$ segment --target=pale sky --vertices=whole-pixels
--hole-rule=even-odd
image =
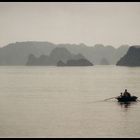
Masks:
[[[0,45],[1,47],[10,43],[24,41],[48,41],[56,44],[61,43],[67,43],[76,44],[83,43],[90,46],[94,46],[96,44],[113,45],[114,47],[118,47],[123,44],[134,45],[140,44],[140,2],[78,2],[29,2],[0,2]]]

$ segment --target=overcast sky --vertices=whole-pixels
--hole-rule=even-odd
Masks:
[[[4,3],[0,2],[0,46],[7,45],[8,43],[24,41],[47,41],[58,44],[59,43],[74,43],[78,44],[80,43],[84,43],[91,46],[101,43],[105,45],[113,45],[114,47],[118,47],[123,44],[130,44],[128,45],[140,44],[140,2],[134,3],[130,2],[111,2],[113,3],[107,2],[87,2],[89,3],[83,2],[51,2],[26,2],[22,3],[22,2],[17,3],[13,2],[6,2]]]

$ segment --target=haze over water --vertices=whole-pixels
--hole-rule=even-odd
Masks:
[[[40,67],[10,66],[0,66],[0,71],[0,137],[140,137],[140,102],[134,103],[127,105],[120,104],[114,99],[106,101],[103,101],[104,99],[116,96],[123,92],[125,88],[134,95],[140,97],[140,88],[139,84],[140,78],[140,67],[134,67],[136,68],[113,66],[96,66],[90,67]]]

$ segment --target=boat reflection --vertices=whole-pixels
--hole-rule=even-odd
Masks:
[[[136,104],[138,102],[118,102],[118,105],[122,106],[120,107],[125,109],[125,110],[129,109],[132,105]]]
[[[130,107],[132,103],[130,102],[118,102],[118,103],[121,107],[126,108]]]

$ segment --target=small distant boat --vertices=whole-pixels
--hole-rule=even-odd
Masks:
[[[117,102],[124,102],[137,101],[137,98],[139,97],[133,96],[128,97],[124,96],[119,96],[115,98],[119,101]]]

